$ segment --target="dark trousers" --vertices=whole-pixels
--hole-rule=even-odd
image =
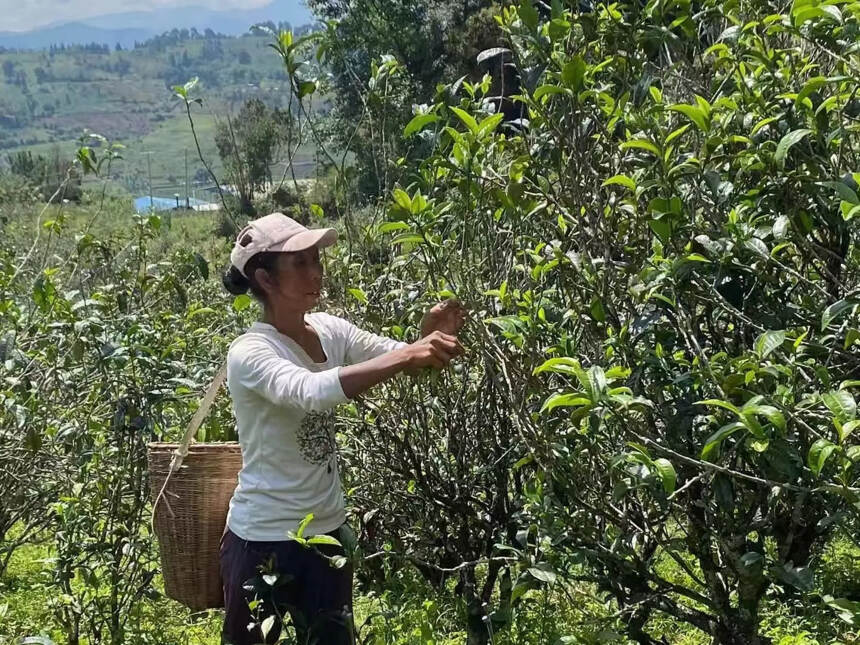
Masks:
[[[228,529],[221,539],[220,558],[226,614],[222,635],[223,645],[252,645],[276,643],[282,627],[281,618],[289,614],[296,629],[298,645],[350,645],[354,642],[352,610],[352,567],[349,562],[341,568],[335,568],[316,549],[328,556],[344,555],[344,550],[334,545],[320,545],[310,548],[293,541],[249,541],[241,539]],[[350,528],[345,526],[328,534],[347,545]],[[270,616],[275,617],[265,639],[259,626]],[[252,622],[256,625],[252,630],[247,629]],[[253,611],[248,605],[256,601]]]

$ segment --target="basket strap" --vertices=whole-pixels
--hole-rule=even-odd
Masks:
[[[225,362],[216,374],[204,395],[197,410],[193,416],[179,445],[175,452],[171,463],[170,472],[172,473],[181,466],[182,462],[187,455],[191,441],[211,408],[218,391],[226,379],[227,371],[227,366]]]
[[[156,510],[159,503],[164,497],[167,486],[172,474],[180,468],[184,459],[187,455],[191,441],[208,413],[220,388],[226,379],[227,371],[226,361],[218,371],[205,393],[196,412],[193,416],[179,445],[173,454],[168,472],[160,490],[153,504],[151,522],[154,531]],[[167,504],[168,511],[172,512]]]

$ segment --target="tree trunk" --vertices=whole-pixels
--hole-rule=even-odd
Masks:
[[[740,597],[741,609],[727,616],[721,617],[714,634],[714,645],[771,645],[772,640],[759,634],[757,613],[758,599],[756,599],[754,609],[748,606],[744,608],[744,598]]]
[[[714,645],[771,645],[772,641],[770,638],[764,637],[758,634],[755,626],[750,629],[742,624],[732,623],[727,624],[721,621],[714,634]]]
[[[463,596],[466,601],[467,609],[467,618],[466,622],[467,638],[466,645],[487,645],[489,641],[489,634],[488,627],[484,620],[485,614],[480,595],[477,593],[474,569],[465,569],[461,574],[461,581],[463,585]]]

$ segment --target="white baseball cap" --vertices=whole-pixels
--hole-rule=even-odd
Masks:
[[[230,255],[231,262],[246,278],[245,267],[248,261],[255,255],[262,252],[292,252],[301,251],[314,247],[323,248],[333,245],[337,239],[337,231],[331,228],[317,229],[309,229],[279,211],[251,221],[240,231]]]

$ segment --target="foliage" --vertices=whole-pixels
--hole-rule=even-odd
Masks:
[[[394,55],[367,62],[350,131],[375,142],[366,159],[383,179],[369,190],[349,164],[349,147],[332,150],[311,105],[323,85],[307,62],[313,45],[332,61],[342,55],[327,37],[277,33],[272,44],[285,68],[300,141],[311,138],[336,175],[332,212],[311,211],[341,218],[345,241],[327,255],[327,309],[397,338],[412,340],[422,310],[437,299],[457,295],[473,313],[462,339],[468,354],[452,372],[400,380],[345,407],[339,416],[349,511],[360,532],[359,605],[370,608],[362,626],[371,642],[611,642],[856,642],[858,523],[857,362],[858,318],[856,58],[857,4],[822,5],[806,0],[782,8],[766,2],[539,6],[525,0],[501,10],[497,23],[520,84],[521,119],[500,110],[491,76],[430,88],[414,115],[402,116],[415,73]],[[232,338],[252,316],[252,301],[221,296],[209,266],[224,263],[228,249],[217,241],[199,256],[201,223],[172,232],[161,218],[102,218],[95,233],[90,212],[72,228],[67,208],[48,206],[37,218],[40,239],[11,219],[0,242],[0,320],[15,336],[2,367],[0,424],[13,438],[0,455],[12,486],[25,485],[13,461],[22,453],[56,474],[43,491],[51,553],[47,563],[53,620],[68,641],[145,642],[144,615],[157,580],[148,526],[142,447],[150,437],[175,436]],[[228,439],[229,411],[222,400],[200,438]],[[101,173],[110,159],[88,145],[76,161]],[[376,13],[376,34],[397,28],[398,11]],[[176,89],[191,116],[190,84]],[[30,492],[5,499],[0,514]]]
[[[527,121],[507,124],[487,96],[492,81],[452,83],[405,127],[403,135],[434,146],[393,193],[385,221],[354,232],[353,245],[388,238],[396,253],[388,263],[368,267],[356,245],[336,265],[337,298],[371,323],[394,319],[396,336],[426,286],[432,297],[454,292],[481,318],[465,336],[474,355],[452,379],[399,390],[396,406],[376,401],[344,420],[361,430],[350,454],[359,509],[387,535],[409,535],[408,551],[432,561],[431,570],[445,574],[459,561],[460,592],[502,625],[523,591],[570,576],[592,581],[618,605],[631,639],[650,644],[661,615],[689,624],[722,643],[768,642],[760,627],[760,611],[772,599],[805,598],[850,622],[854,604],[815,592],[814,559],[834,527],[856,525],[858,478],[855,411],[857,258],[855,245],[857,130],[852,104],[858,72],[852,56],[859,9],[850,2],[837,10],[799,1],[786,10],[766,3],[600,6],[589,12],[555,3],[547,16],[526,1],[505,9],[499,20],[520,74]],[[478,557],[500,565],[482,581],[498,592],[475,591],[468,563]],[[395,57],[371,65],[371,79],[406,71]],[[389,86],[370,81],[362,106],[387,99]],[[520,557],[516,584],[507,583],[505,554]],[[489,636],[473,625],[469,637],[479,643]]]
[[[39,197],[37,189],[26,179],[8,172],[0,172],[0,203],[9,204],[24,204],[37,201]],[[4,213],[0,212],[0,218],[6,217]]]
[[[235,118],[227,117],[226,121],[219,123],[216,131],[215,140],[228,179],[236,188],[243,212],[250,212],[255,196],[272,184],[272,165],[277,158],[280,147],[288,145],[293,125],[293,117],[287,112],[268,108],[260,99],[251,99],[245,102]]]
[[[54,592],[45,603],[68,643],[89,642],[127,643],[141,636],[139,622],[148,598],[153,597],[156,560],[148,524],[150,509],[146,465],[146,443],[156,438],[174,438],[189,417],[195,396],[215,371],[228,341],[242,326],[228,299],[219,298],[214,283],[207,287],[208,261],[181,246],[167,254],[158,249],[157,239],[165,223],[156,216],[132,219],[124,212],[115,233],[100,238],[92,228],[95,218],[70,217],[65,207],[55,207],[40,225],[39,255],[16,255],[27,234],[15,223],[6,232],[14,244],[3,255],[2,273],[3,383],[0,393],[3,432],[2,469],[5,496],[0,511],[3,564],[24,543],[50,535],[52,555],[45,573]],[[227,423],[225,401],[205,427],[209,431]],[[218,319],[222,332],[209,324]],[[93,160],[83,151],[78,159]]]
[[[355,156],[360,192],[368,197],[387,194],[396,181],[396,169],[390,166],[406,151],[399,133],[412,116],[413,105],[424,103],[443,79],[472,73],[478,69],[474,55],[485,46],[492,46],[500,31],[492,16],[496,3],[486,0],[455,2],[448,0],[391,0],[383,4],[370,0],[347,2],[340,0],[310,0],[308,6],[328,27],[324,46],[320,50],[320,57],[331,68],[334,124],[333,137],[339,147],[347,149]]]
[[[8,173],[13,176],[8,183],[11,189],[16,179],[19,186],[31,185],[43,201],[80,201],[82,193],[80,172],[69,162],[63,159],[58,148],[54,148],[49,156],[41,155],[34,155],[29,151],[21,151],[8,155]]]

